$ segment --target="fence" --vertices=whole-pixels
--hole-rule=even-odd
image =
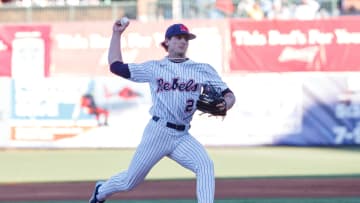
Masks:
[[[231,7],[231,13],[224,14],[224,12],[218,9],[215,4],[195,4],[194,1],[188,0],[141,0],[137,1],[122,1],[110,2],[104,1],[96,2],[95,5],[88,4],[68,5],[61,5],[49,4],[45,6],[37,5],[31,5],[21,6],[14,4],[3,4],[0,8],[0,23],[13,23],[18,22],[20,23],[66,21],[89,21],[114,20],[120,16],[127,15],[130,19],[144,20],[148,21],[164,19],[183,19],[206,18],[233,17],[242,17],[237,11],[240,0],[234,0],[231,5],[226,5]],[[329,16],[339,15],[339,12],[337,0],[319,0],[321,12]],[[290,0],[288,5],[290,9],[294,8],[296,0]]]
[[[137,7],[136,2],[117,2],[110,5],[105,4],[97,5],[82,5],[72,6],[68,5],[58,6],[50,6],[42,7],[34,6],[28,7],[10,6],[0,7],[0,22],[8,23],[21,22],[25,22],[29,23],[33,22],[76,21],[93,21],[110,20],[115,19],[120,16],[126,15],[132,18],[137,18]]]

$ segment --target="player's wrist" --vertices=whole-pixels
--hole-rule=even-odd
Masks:
[[[229,93],[225,95],[224,100],[226,104],[226,110],[227,110],[231,109],[235,102],[235,95],[234,97],[233,93]]]

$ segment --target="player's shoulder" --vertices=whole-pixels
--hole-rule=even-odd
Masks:
[[[196,71],[203,72],[209,72],[214,73],[212,72],[217,72],[216,70],[211,64],[202,62],[197,62],[193,61],[193,63],[192,67],[194,67],[198,70]]]
[[[204,68],[213,68],[210,64],[202,62],[198,62],[190,59],[188,60],[188,64],[189,64],[195,67]]]
[[[159,64],[161,64],[161,60],[149,60],[145,61],[141,63],[138,64],[142,64],[140,65],[145,66],[148,68],[155,67]]]
[[[149,62],[155,65],[165,65],[170,62],[168,61],[170,60],[165,59],[167,58],[165,56],[164,58],[151,60]]]

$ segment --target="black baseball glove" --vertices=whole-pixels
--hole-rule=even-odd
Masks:
[[[214,86],[210,85],[205,85],[197,101],[196,105],[198,110],[204,113],[206,113],[215,116],[225,116],[226,114],[226,104],[225,100],[223,96]]]

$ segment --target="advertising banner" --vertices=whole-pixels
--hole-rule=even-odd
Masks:
[[[192,130],[195,136],[204,143],[213,146],[272,145],[321,146],[360,145],[360,73],[318,73],[266,73],[248,74],[225,78],[237,97],[237,101],[224,120],[198,116],[194,118]]]
[[[147,88],[140,84],[135,87],[115,77],[111,78],[63,77],[53,77],[34,81],[26,80],[12,80],[11,87],[10,100],[9,125],[11,129],[9,140],[2,145],[20,147],[70,147],[117,147],[121,146],[125,147],[134,146],[139,140],[141,133],[136,131],[141,130],[138,126],[147,116],[140,116],[134,112],[149,104]],[[130,132],[135,132],[135,136],[127,137]],[[127,116],[128,114],[138,116]],[[147,111],[142,111],[146,115]]]
[[[225,118],[205,116],[196,111],[189,132],[205,146],[239,146],[272,145],[321,146],[360,145],[360,73],[318,73],[262,73],[227,76],[223,77],[237,97],[237,102]],[[85,147],[89,148],[136,147],[140,140],[145,126],[150,119],[149,110],[151,106],[151,98],[148,90],[148,86],[111,77],[97,78],[61,78],[46,79],[32,83],[21,81],[13,81],[11,86],[11,109],[7,123],[11,130],[10,136],[2,135],[0,146],[13,147],[39,147],[72,148]]]
[[[11,88],[11,79],[7,77],[0,77],[0,147],[2,146],[9,140],[10,136],[9,116],[10,112],[10,108]]]
[[[360,71],[360,61],[357,54],[360,50],[360,19],[356,16],[351,17],[346,17],[304,21],[287,20],[275,21],[266,20],[260,21],[241,20],[239,19],[230,20],[231,45],[232,49],[230,60],[230,65],[231,71],[258,72],[278,72],[301,71]]]
[[[302,91],[303,91],[303,106],[301,131],[297,132],[293,132],[283,135],[275,140],[274,144],[299,145],[360,145],[360,73],[353,73],[331,74],[315,74],[307,75],[303,79]]]
[[[113,22],[78,22],[52,23],[52,33],[53,45],[51,55],[52,60],[51,64],[52,70],[51,74],[54,76],[68,74],[75,75],[100,76],[109,76],[110,73],[107,58],[111,35]],[[147,60],[157,60],[162,58],[168,54],[160,45],[164,38],[167,26],[177,22],[171,21],[164,21],[163,23],[130,21],[130,25],[122,35],[122,55],[125,63],[143,62]],[[228,64],[225,55],[227,55],[224,44],[227,27],[223,20],[215,21],[202,20],[196,21],[185,21],[184,22],[188,27],[191,32],[198,36],[195,40],[190,41],[188,52],[188,56],[192,59],[196,61],[209,63],[214,66],[217,70],[222,71]]]
[[[0,25],[0,76],[17,77],[43,77],[49,75],[50,55],[50,26],[46,25]]]

